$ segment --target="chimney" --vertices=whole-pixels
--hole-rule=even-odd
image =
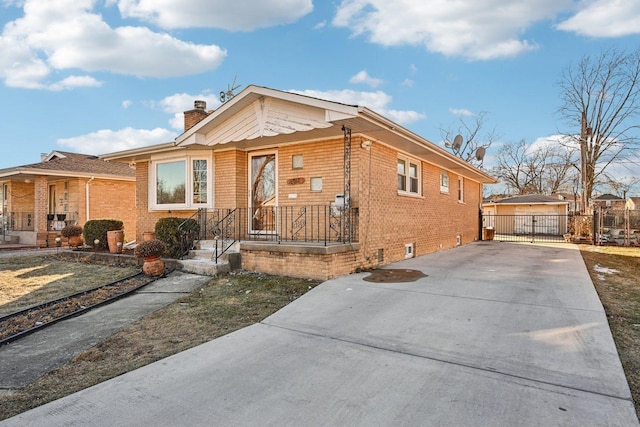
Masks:
[[[44,162],[48,155],[48,153],[40,153],[40,158],[41,162]]]
[[[206,110],[206,101],[200,100],[195,100],[194,105],[194,109],[184,112],[184,130],[185,132],[194,126],[199,122],[205,118],[209,114]]]

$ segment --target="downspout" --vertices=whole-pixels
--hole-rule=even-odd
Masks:
[[[86,183],[85,185],[85,189],[86,195],[85,193],[86,215],[86,220],[85,222],[89,221],[90,217],[90,207],[89,209],[90,201],[90,192],[89,190],[90,184],[94,179],[93,175]]]

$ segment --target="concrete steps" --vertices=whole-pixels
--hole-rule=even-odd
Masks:
[[[239,244],[235,243],[228,251],[220,256],[217,263],[215,261],[215,249],[219,241],[211,240],[200,241],[196,249],[190,251],[188,259],[180,260],[181,270],[190,273],[209,276],[214,276],[220,273],[224,273],[241,268],[239,248]]]

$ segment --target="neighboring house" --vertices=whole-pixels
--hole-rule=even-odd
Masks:
[[[2,190],[2,211],[5,218],[7,239],[41,247],[55,246],[55,238],[60,235],[59,231],[68,223],[83,225],[89,219],[109,218],[123,220],[126,239],[131,240],[136,236],[136,223],[135,210],[131,208],[135,202],[135,170],[125,164],[117,163],[109,163],[95,156],[59,151],[54,151],[48,155],[42,154],[40,162],[0,170],[0,186]]]
[[[640,210],[640,197],[629,197],[626,201],[625,206],[627,209],[632,210]]]
[[[195,101],[195,109],[185,112],[185,132],[170,143],[104,155],[105,161],[136,163],[138,239],[143,232],[152,231],[159,218],[175,216],[197,218],[204,228],[222,238],[232,234],[239,240],[242,268],[268,273],[323,279],[471,242],[479,238],[479,212],[483,183],[496,183],[495,179],[432,143],[365,107],[344,104],[256,86],[250,86],[214,111],[207,111],[204,101]]]
[[[570,202],[559,196],[533,195],[519,195],[495,201],[487,201],[482,204],[483,227],[493,227],[496,234],[528,234],[561,235],[567,233],[567,215]]]
[[[558,192],[560,193],[555,193],[550,196],[554,197],[558,196],[557,197],[562,200],[569,202],[568,207],[570,214],[571,212],[580,213],[581,211],[581,207],[582,203],[581,198],[581,194],[575,193],[570,193]]]
[[[616,209],[623,210],[625,207],[626,200],[618,196],[610,194],[603,194],[599,196],[592,199],[592,205],[594,209],[602,208],[603,209]]]

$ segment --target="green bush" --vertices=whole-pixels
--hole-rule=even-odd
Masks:
[[[123,221],[114,219],[97,219],[95,220],[90,220],[85,223],[83,233],[84,240],[87,245],[94,246],[94,249],[99,250],[104,250],[108,248],[107,235],[107,231],[118,230],[123,230]],[[98,245],[95,245],[94,242],[97,238],[99,241]]]
[[[181,249],[180,244],[181,236],[178,229],[181,224],[186,221],[183,230],[191,231],[197,233],[199,230],[198,222],[194,219],[188,219],[176,217],[168,217],[164,218],[160,218],[155,225],[155,238],[164,242],[167,246],[167,253],[169,257],[178,258],[181,256]]]

